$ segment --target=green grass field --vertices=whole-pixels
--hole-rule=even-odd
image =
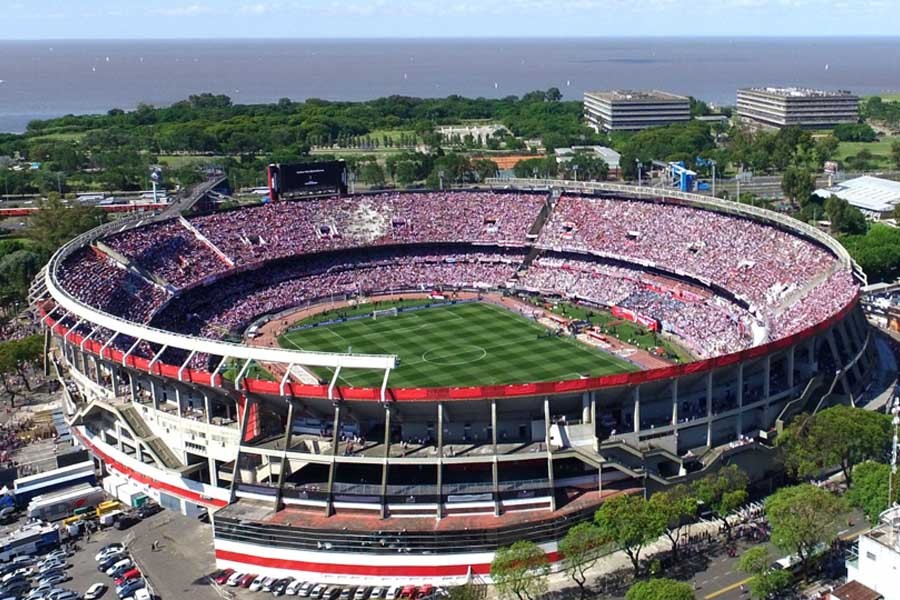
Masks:
[[[390,376],[389,385],[397,387],[430,387],[484,385],[568,379],[637,370],[633,365],[617,357],[590,347],[568,337],[543,337],[548,331],[545,327],[497,306],[484,303],[471,303],[427,309],[374,319],[366,319],[289,333],[279,339],[282,347],[312,351],[347,352],[397,355],[401,364]],[[381,371],[345,370],[340,375],[343,384],[359,387],[380,387],[383,375]],[[332,374],[331,369],[320,369],[318,375],[328,380]]]
[[[844,161],[850,156],[858,154],[861,150],[865,149],[872,153],[875,161],[879,167],[884,168],[888,167],[890,163],[891,146],[893,142],[900,140],[900,137],[883,135],[878,141],[872,142],[840,142],[835,159],[839,161]]]

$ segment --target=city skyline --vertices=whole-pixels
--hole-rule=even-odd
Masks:
[[[558,3],[547,0],[453,0],[444,3],[433,0],[349,0],[337,1],[301,0],[269,1],[237,0],[153,0],[146,2],[111,2],[107,0],[87,0],[78,3],[46,0],[38,13],[31,4],[15,1],[4,8],[4,32],[0,39],[62,39],[317,38],[530,37],[747,37],[766,36],[816,37],[825,36],[886,37],[900,35],[895,17],[900,6],[899,0],[869,0],[860,2],[796,0],[697,0],[687,12],[682,5],[671,0],[656,0],[636,6],[623,0],[570,0]]]

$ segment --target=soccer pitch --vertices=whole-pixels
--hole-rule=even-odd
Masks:
[[[457,387],[571,379],[637,370],[635,366],[617,357],[567,337],[546,336],[548,329],[524,317],[494,305],[485,303],[467,303],[426,309],[390,316],[358,320],[288,333],[278,339],[282,347],[310,351],[347,352],[370,354],[393,354],[399,356],[399,367],[390,374],[389,387]],[[350,369],[341,371],[338,383],[357,387],[381,387],[383,371]],[[319,376],[327,380],[334,374],[330,368],[315,369]]]

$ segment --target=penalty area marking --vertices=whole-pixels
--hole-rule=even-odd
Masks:
[[[478,345],[462,345],[458,346],[443,346],[431,349],[422,354],[422,361],[441,366],[456,366],[468,364],[480,361],[487,356],[487,350]]]

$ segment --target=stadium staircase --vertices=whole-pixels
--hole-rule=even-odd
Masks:
[[[93,399],[76,413],[73,423],[82,423],[86,416],[95,410],[103,410],[117,416],[135,440],[141,442],[147,452],[158,462],[170,470],[182,473],[186,467],[159,437],[153,434],[138,412],[130,403],[124,404],[115,404],[97,399]]]

